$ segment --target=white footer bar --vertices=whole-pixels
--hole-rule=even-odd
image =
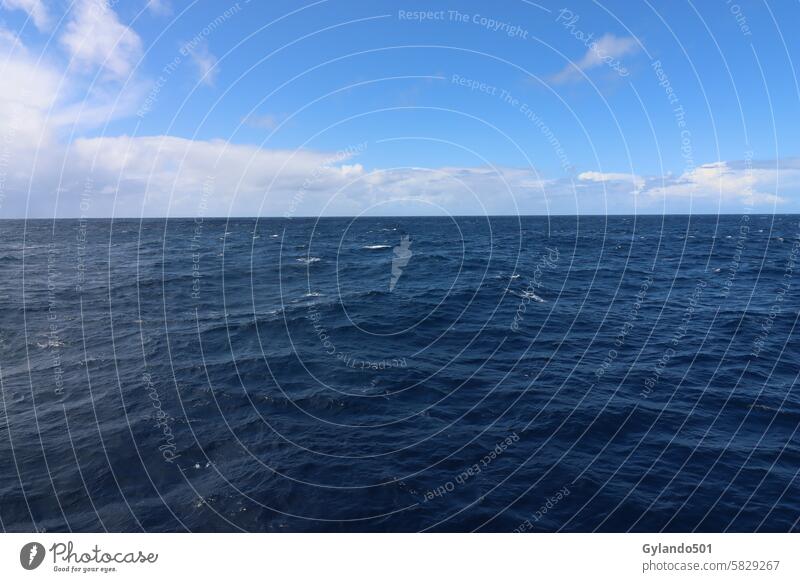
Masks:
[[[165,580],[218,579],[234,581],[259,580],[396,581],[547,580],[743,580],[800,580],[800,537],[788,534],[179,534],[1,534],[0,539],[0,580]]]

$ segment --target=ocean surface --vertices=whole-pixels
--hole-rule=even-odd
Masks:
[[[362,218],[0,221],[0,526],[5,531],[785,531],[800,529],[800,413],[798,319],[800,300],[800,216],[737,216]]]

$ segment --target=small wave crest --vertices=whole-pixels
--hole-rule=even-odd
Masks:
[[[544,303],[547,301],[531,291],[526,290],[521,292],[517,291],[512,291],[511,293],[523,299],[527,299],[535,301],[540,303]]]

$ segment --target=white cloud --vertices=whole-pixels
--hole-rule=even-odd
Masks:
[[[758,168],[748,167],[740,163],[735,166],[724,161],[702,165],[684,173],[679,177],[665,177],[660,180],[660,184],[648,188],[645,193],[654,197],[677,198],[718,198],[723,201],[736,201],[748,205],[781,203],[786,200],[778,194],[779,185],[783,188],[797,188],[800,184],[800,169],[790,167],[781,169],[764,167]]]
[[[71,148],[64,139],[75,130],[99,127],[118,117],[130,115],[141,98],[142,88],[139,84],[129,84],[122,93],[118,83],[95,83],[87,90],[85,79],[65,73],[63,64],[53,60],[47,55],[33,54],[14,33],[0,27],[0,76],[3,80],[3,89],[0,93],[0,209],[4,216],[25,216],[27,206],[35,216],[53,216],[53,193],[70,192],[86,173],[81,167],[72,168],[69,164]],[[29,193],[36,193],[26,202]]]
[[[14,32],[5,28],[0,25],[0,50],[3,53],[10,53],[15,50],[24,48],[17,34]]]
[[[134,31],[120,22],[117,15],[110,7],[107,0],[78,0],[72,10],[72,16],[60,41],[72,58],[76,65],[89,69],[100,67],[115,78],[127,78],[141,54],[141,40]]]
[[[397,208],[413,205],[417,212],[498,213],[513,207],[514,197],[526,199],[533,193],[540,202],[543,183],[530,170],[475,168],[402,168],[368,171],[358,161],[358,150],[343,155],[306,150],[267,150],[253,146],[235,145],[221,140],[203,141],[166,136],[124,137],[77,139],[66,154],[70,175],[59,179],[57,187],[61,190],[60,215],[75,215],[87,181],[94,185],[93,215],[139,216],[195,216],[202,203],[206,215],[285,215],[302,216],[356,214],[373,209],[377,213],[395,212]],[[211,195],[204,199],[208,184],[212,184]]]
[[[789,202],[788,194],[800,193],[800,161],[791,158],[778,161],[765,162],[721,161],[701,165],[678,176],[670,174],[662,176],[643,176],[625,173],[605,173],[590,171],[579,174],[578,178],[583,182],[596,182],[608,187],[607,194],[617,194],[624,191],[638,196],[638,203],[644,207],[665,201],[671,210],[688,211],[693,203],[704,203],[706,208],[713,208],[707,204],[717,204],[728,209],[741,209],[754,206],[768,207]],[[622,190],[620,186],[632,183],[633,189]]]
[[[219,73],[218,60],[208,49],[207,43],[204,38],[202,41],[193,44],[185,49],[188,54],[191,58],[194,65],[197,70],[200,82],[208,86],[213,86],[217,75]]]
[[[48,28],[50,24],[50,20],[49,15],[42,1],[43,0],[1,0],[0,5],[7,10],[13,10],[18,9],[26,12],[39,30],[43,30]]]
[[[631,184],[633,188],[632,193],[637,194],[644,188],[645,182],[644,178],[634,174],[622,173],[605,173],[592,171],[589,171],[578,174],[578,179],[582,181],[597,182],[603,183],[608,182],[626,182]]]
[[[345,149],[343,155],[309,150],[272,150],[214,140],[193,140],[170,136],[126,136],[92,137],[66,141],[74,129],[104,127],[109,120],[134,113],[141,102],[142,83],[127,83],[123,93],[117,78],[132,65],[124,52],[111,58],[119,64],[105,68],[99,55],[105,52],[117,53],[113,42],[99,41],[86,61],[114,72],[88,87],[88,78],[70,74],[54,54],[33,55],[14,33],[0,27],[0,74],[5,85],[0,93],[0,211],[3,216],[120,216],[195,216],[205,191],[205,215],[355,215],[364,211],[381,214],[413,214],[450,212],[456,214],[555,213],[660,210],[664,198],[675,203],[674,212],[692,209],[697,198],[713,209],[720,200],[728,210],[740,210],[745,203],[765,207],[800,192],[800,160],[767,163],[721,162],[700,166],[679,176],[642,176],[630,173],[586,171],[578,175],[578,189],[568,178],[548,179],[529,168],[448,167],[430,168],[405,167],[368,170],[359,150]],[[91,36],[91,28],[112,21],[126,31],[103,1],[103,18],[95,18],[85,33]],[[275,116],[261,115],[246,121],[270,129],[279,121]],[[81,199],[88,194],[92,201],[87,210],[81,206]],[[81,19],[82,4],[72,18],[74,27]],[[126,46],[139,46],[136,35]],[[132,38],[117,29],[117,36]],[[71,41],[64,44],[73,54]]]
[[[257,115],[253,114],[242,119],[242,122],[252,127],[263,129],[272,130],[276,128],[280,122],[280,117],[276,115],[270,114]]]
[[[148,10],[153,14],[161,16],[170,14],[172,11],[171,3],[167,0],[148,0],[146,5]]]
[[[42,139],[46,141],[63,130],[76,125],[82,127],[97,127],[115,118],[129,114],[141,100],[144,86],[138,83],[128,83],[123,93],[117,83],[107,84],[93,83],[88,90],[82,81],[65,73],[62,65],[44,56],[32,54],[29,50],[13,32],[0,28],[0,75],[4,82],[0,97],[0,130],[13,129],[15,145],[25,147]]]
[[[623,77],[629,74],[626,68],[622,65],[621,58],[638,52],[640,46],[636,39],[629,37],[618,37],[609,33],[595,41],[587,38],[585,43],[588,49],[581,59],[576,62],[571,62],[561,71],[552,77],[552,82],[561,83],[583,79],[583,72],[605,65],[614,70]]]
[[[6,140],[15,150],[26,151],[34,149],[41,140],[45,143],[52,137],[47,118],[47,112],[55,103],[61,78],[57,70],[37,61],[28,51],[16,35],[0,27],[0,76],[3,80],[3,88],[0,92],[0,129]]]

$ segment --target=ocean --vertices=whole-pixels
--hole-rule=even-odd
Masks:
[[[0,528],[17,532],[163,531],[531,531],[797,531],[800,517],[800,409],[798,340],[800,217],[785,215],[718,216],[239,218],[0,221]]]

